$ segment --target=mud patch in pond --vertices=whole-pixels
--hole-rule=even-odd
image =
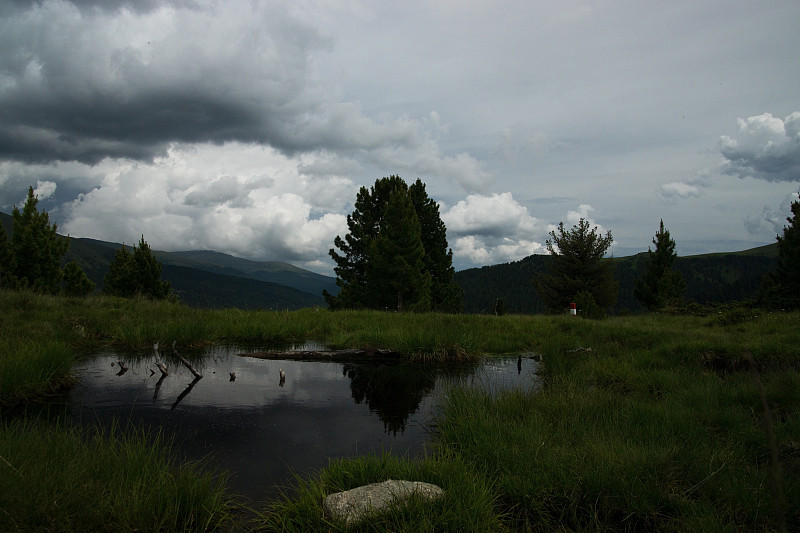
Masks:
[[[437,388],[452,380],[474,380],[500,387],[535,387],[537,362],[532,358],[491,359],[472,365],[419,365],[396,360],[362,360],[346,362],[259,359],[235,355],[248,350],[238,347],[216,347],[191,360],[203,377],[199,380],[167,353],[161,353],[170,373],[164,378],[155,367],[152,351],[133,354],[101,352],[74,368],[80,383],[71,391],[69,403],[72,420],[80,424],[109,424],[116,419],[123,428],[128,423],[149,428],[175,440],[176,450],[188,459],[210,458],[210,466],[230,471],[230,489],[256,502],[277,496],[281,486],[293,484],[294,473],[303,474],[326,465],[331,458],[356,456],[390,451],[395,454],[415,456],[423,452],[428,439],[427,424],[431,421]],[[122,372],[118,362],[123,361],[129,370]]]

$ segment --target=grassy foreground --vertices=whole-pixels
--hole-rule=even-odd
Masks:
[[[702,318],[652,315],[595,322],[565,317],[498,317],[497,324],[526,323],[525,334],[543,356],[545,388],[539,392],[510,391],[500,392],[455,387],[442,400],[437,429],[438,452],[419,465],[373,458],[334,462],[314,480],[301,482],[298,495],[290,495],[263,513],[262,520],[266,530],[301,531],[338,529],[321,515],[318,501],[327,493],[397,476],[411,469],[419,480],[445,484],[449,500],[421,511],[415,507],[350,529],[354,531],[472,531],[489,530],[546,531],[798,531],[800,521],[800,314],[757,315],[735,310]],[[445,513],[449,509],[463,509],[476,500],[478,509],[487,509],[486,497],[493,501],[490,513],[473,518]],[[469,523],[494,524],[493,528],[469,527]],[[759,373],[751,372],[751,356]]]
[[[5,531],[178,531],[215,529],[229,521],[232,503],[225,493],[225,479],[203,471],[197,463],[175,464],[165,443],[158,438],[154,440],[137,431],[122,434],[115,430],[108,434],[84,434],[76,429],[41,423],[16,421],[0,426],[0,523]]]
[[[286,531],[346,531],[321,515],[322,495],[389,478],[404,478],[437,483],[446,490],[445,498],[430,506],[416,503],[348,530],[357,531],[741,531],[793,531],[800,525],[800,314],[760,314],[739,310],[703,317],[655,315],[613,318],[599,322],[564,317],[460,316],[302,310],[295,312],[200,311],[169,303],[98,298],[74,300],[0,291],[0,404],[26,404],[70,382],[69,369],[76,356],[102,344],[142,348],[157,340],[185,345],[212,342],[288,343],[315,339],[336,347],[377,347],[395,349],[420,359],[457,358],[531,350],[543,354],[543,389],[536,394],[455,388],[442,395],[435,448],[426,459],[411,461],[388,455],[336,461],[260,512],[258,520],[247,528]],[[36,529],[69,527],[31,521],[34,515],[70,520],[81,507],[90,508],[98,529],[203,529],[229,525],[231,503],[220,480],[206,476],[198,466],[158,463],[155,458],[169,455],[164,443],[149,444],[137,434],[79,435],[56,424],[2,421],[0,440],[0,523]],[[131,450],[132,463],[152,462],[153,473],[133,484],[163,487],[152,500],[144,495],[132,499],[132,510],[114,508],[132,489],[121,482],[107,458],[119,456],[122,449]],[[57,487],[38,499],[28,487]],[[64,464],[74,477],[60,480],[56,465]],[[35,467],[51,453],[58,458],[46,468]],[[14,493],[27,494],[30,506],[11,499]],[[178,508],[172,515],[154,515],[152,509]],[[89,490],[69,491],[64,487],[79,487],[85,478]],[[91,486],[103,486],[108,494],[91,490]]]

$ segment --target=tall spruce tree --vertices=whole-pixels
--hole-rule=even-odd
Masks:
[[[367,266],[367,278],[368,286],[373,287],[371,307],[395,309],[400,312],[410,308],[419,311],[427,311],[430,307],[430,277],[425,270],[424,256],[425,252],[421,238],[421,226],[413,205],[408,195],[400,188],[396,188],[391,193],[386,209],[383,229],[371,243],[370,252],[371,260]]]
[[[336,296],[324,291],[326,300],[332,309],[351,308],[364,308],[383,309],[396,307],[397,287],[391,287],[390,283],[400,283],[396,280],[379,279],[375,271],[392,261],[392,254],[399,253],[399,249],[389,245],[385,237],[390,234],[397,236],[405,232],[395,228],[397,215],[388,216],[390,200],[393,194],[400,195],[392,201],[398,211],[406,211],[398,207],[406,201],[400,201],[399,196],[404,196],[409,199],[415,213],[419,232],[418,237],[423,249],[421,272],[425,275],[418,279],[428,287],[430,308],[437,310],[456,312],[461,310],[461,293],[453,278],[452,252],[447,249],[446,229],[438,215],[438,207],[427,195],[424,184],[419,180],[410,187],[398,175],[376,180],[375,184],[369,189],[362,187],[357,194],[354,210],[347,218],[349,232],[344,238],[337,236],[329,253],[335,262],[336,282],[340,289]],[[421,298],[413,308],[425,308]],[[420,295],[426,290],[420,286]],[[388,304],[390,298],[394,303]]]
[[[557,312],[566,309],[580,292],[585,299],[590,295],[596,305],[604,309],[611,307],[617,302],[618,284],[613,278],[613,262],[603,257],[613,241],[610,231],[605,237],[598,234],[597,227],[591,228],[588,221],[582,218],[570,231],[565,229],[563,222],[559,224],[557,231],[550,231],[550,239],[546,240],[547,249],[552,258],[548,272],[537,275],[534,280],[539,295],[550,309]]]
[[[128,252],[124,244],[117,251],[114,258],[109,266],[109,270],[104,279],[103,291],[109,295],[124,297],[133,297],[138,295],[156,299],[166,299],[172,297],[172,291],[169,282],[161,280],[161,265],[153,255],[149,246],[142,235],[139,245],[134,247],[132,253]]]
[[[431,307],[434,311],[458,313],[463,310],[463,290],[454,280],[456,271],[452,265],[453,253],[448,247],[446,227],[440,217],[438,204],[427,195],[425,184],[419,179],[408,188],[409,195],[419,220],[421,228],[420,235],[425,252],[424,258],[425,270],[430,274],[430,293]]]
[[[786,219],[789,225],[784,227],[782,236],[776,236],[778,244],[778,262],[776,270],[766,275],[762,287],[760,297],[762,303],[766,306],[789,310],[800,309],[800,193],[799,198],[791,203],[791,216]]]
[[[35,291],[54,295],[60,291],[62,276],[61,261],[69,246],[69,237],[65,238],[57,234],[57,224],[50,225],[48,214],[44,211],[39,212],[37,208],[38,198],[34,195],[33,188],[29,187],[27,198],[22,210],[15,206],[12,211],[13,223],[13,234],[5,254],[13,256],[12,263],[13,267],[7,275],[10,282]]]
[[[646,307],[652,311],[680,303],[686,290],[686,285],[685,281],[680,273],[671,268],[678,256],[675,250],[676,243],[670,236],[669,231],[665,229],[662,219],[659,228],[652,241],[655,246],[655,252],[648,248],[647,269],[645,273],[636,283],[634,290],[634,296]]]
[[[338,295],[334,296],[325,291],[324,295],[330,307],[334,309],[343,308],[373,308],[372,297],[373,288],[368,285],[366,272],[370,257],[370,248],[372,241],[376,239],[380,231],[384,216],[385,208],[392,190],[399,187],[406,188],[405,182],[396,175],[377,180],[371,188],[361,187],[357,195],[353,212],[347,216],[348,233],[343,239],[339,236],[335,237],[334,244],[342,253],[338,253],[332,248],[328,252],[337,265],[334,269],[337,276],[336,282],[340,289]]]

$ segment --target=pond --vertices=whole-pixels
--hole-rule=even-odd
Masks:
[[[187,354],[203,377],[197,380],[182,364],[161,352],[170,372],[164,378],[156,367],[152,351],[136,353],[100,352],[74,367],[78,383],[69,394],[69,411],[74,424],[110,424],[115,420],[124,428],[127,424],[161,430],[164,436],[174,440],[176,450],[186,459],[208,459],[211,467],[230,471],[229,489],[255,502],[278,496],[280,488],[292,485],[295,473],[303,475],[328,464],[330,458],[349,457],[390,451],[399,456],[414,456],[423,453],[430,436],[428,425],[432,422],[438,392],[454,380],[468,380],[494,389],[512,387],[536,388],[538,363],[532,354],[503,359],[489,358],[478,363],[454,365],[424,365],[383,358],[341,361],[299,360],[267,360],[247,355],[257,350],[240,347],[211,347],[201,354]],[[122,370],[118,361],[123,361],[128,371]],[[282,369],[286,379],[279,378]]]

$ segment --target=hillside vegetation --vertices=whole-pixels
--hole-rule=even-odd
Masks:
[[[740,252],[677,257],[674,268],[682,274],[687,284],[686,298],[699,304],[728,303],[755,298],[762,278],[768,272],[774,270],[777,264],[777,244]],[[464,270],[456,273],[455,280],[464,290],[465,313],[492,313],[498,297],[502,299],[506,312],[527,314],[547,312],[547,308],[539,296],[532,281],[536,273],[544,272],[551,257],[544,255],[534,255],[515,262]],[[632,295],[636,280],[643,275],[646,267],[647,253],[643,253],[633,256],[613,259],[615,280],[619,282],[619,299],[613,310],[615,314],[644,311],[643,305]]]
[[[170,283],[184,302],[192,307],[209,308],[274,309],[293,310],[305,307],[326,306],[322,290],[335,294],[338,288],[333,277],[317,274],[285,263],[251,261],[212,251],[155,252],[155,256],[163,265],[162,278]],[[764,274],[775,269],[777,262],[777,244],[773,244],[743,251],[679,257],[674,265],[687,282],[687,299],[702,304],[741,301],[755,297]],[[502,299],[505,311],[509,313],[535,314],[547,311],[533,284],[534,274],[545,270],[550,257],[546,255],[533,255],[518,261],[455,272],[454,280],[464,291],[464,313],[493,313],[497,298]],[[75,260],[100,291],[109,264],[120,244],[82,238],[72,238],[64,261]],[[632,256],[614,259],[614,275],[620,285],[618,301],[612,311],[616,314],[645,310],[632,293],[636,280],[643,275],[646,263],[646,252]],[[10,233],[11,225],[10,216],[0,213],[0,220]]]

